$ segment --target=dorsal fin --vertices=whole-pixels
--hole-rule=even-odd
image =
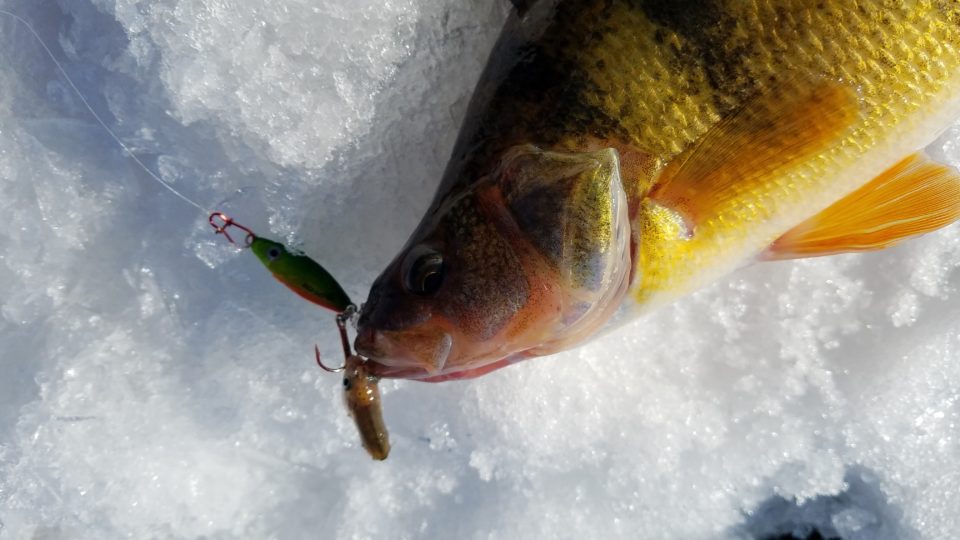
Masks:
[[[894,245],[908,238],[936,230],[960,218],[960,175],[955,169],[932,161],[925,155],[918,153],[906,158],[867,184],[786,233],[774,242],[761,258],[765,260],[778,260],[877,250]]]
[[[717,123],[692,148],[671,161],[655,182],[649,197],[660,205],[679,213],[691,231],[695,231],[697,223],[712,216],[716,208],[738,194],[778,180],[785,171],[835,144],[859,117],[860,103],[855,90],[846,85],[833,81],[808,82],[791,80],[750,99],[737,111]]]

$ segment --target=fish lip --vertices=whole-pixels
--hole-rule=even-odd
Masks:
[[[413,369],[431,374],[440,374],[445,367],[453,349],[453,337],[447,332],[437,332],[436,342],[420,353],[399,344],[389,336],[389,332],[383,332],[369,327],[360,329],[356,338],[354,346],[357,352],[376,364],[396,369]]]
[[[380,363],[375,360],[368,360],[368,368],[370,375],[384,378],[407,379],[415,380],[430,377],[431,375],[422,369],[415,367],[398,367]]]

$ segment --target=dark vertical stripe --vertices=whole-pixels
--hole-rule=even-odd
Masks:
[[[712,88],[716,91],[718,99],[735,96],[741,98],[752,91],[737,83],[739,74],[744,73],[743,64],[750,51],[745,47],[731,49],[728,42],[736,22],[734,17],[720,0],[629,0],[633,7],[640,10],[653,22],[667,31],[674,33],[690,46],[673,51],[684,64],[701,64]],[[719,110],[726,108],[723,103],[717,103]]]

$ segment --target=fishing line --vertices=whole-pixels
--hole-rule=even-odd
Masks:
[[[6,15],[21,23],[34,37],[41,46],[47,55],[73,90],[84,106],[99,124],[116,143],[126,152],[128,156],[154,180],[182,200],[204,213],[212,213],[211,209],[206,208],[179,191],[148,168],[128,146],[114,133],[97,112],[93,108],[42,38],[29,22],[14,13],[0,9],[0,14]]]
[[[383,421],[378,386],[378,378],[370,376],[365,367],[366,360],[352,352],[346,329],[347,321],[357,324],[357,309],[335,278],[320,265],[305,255],[288,249],[282,244],[255,235],[251,229],[237,223],[224,213],[208,209],[179,191],[148,168],[137,156],[113,131],[93,108],[42,38],[29,22],[14,13],[0,9],[0,13],[20,22],[32,34],[88,111],[105,131],[147,175],[183,201],[201,211],[209,214],[208,221],[217,234],[223,234],[230,243],[251,250],[276,279],[306,300],[337,313],[336,320],[345,354],[345,365],[340,368],[329,368],[322,363],[318,346],[314,346],[315,360],[320,367],[328,371],[340,371],[349,367],[350,373],[344,377],[346,406],[354,419],[364,447],[372,458],[378,460],[385,460],[390,450],[388,434]],[[242,243],[235,241],[230,232],[231,227],[244,234]],[[355,387],[354,393],[348,391]]]
[[[228,215],[205,207],[179,191],[148,168],[138,157],[114,132],[93,108],[43,39],[27,20],[9,11],[0,8],[0,13],[12,18],[20,23],[32,34],[88,111],[105,131],[148,176],[184,202],[209,215],[208,220],[216,234],[222,234],[229,242],[242,248],[250,248],[275,278],[302,297],[316,304],[339,313],[354,313],[348,309],[352,302],[334,277],[320,265],[305,255],[288,249],[282,244],[258,236],[250,229],[236,222]],[[236,241],[231,235],[231,231],[243,233]]]

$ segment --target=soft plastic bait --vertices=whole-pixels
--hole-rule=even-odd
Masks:
[[[345,404],[357,427],[363,446],[374,460],[386,460],[390,450],[389,436],[383,418],[380,394],[378,386],[379,378],[369,374],[365,359],[356,355],[350,355],[344,364],[343,381]]]
[[[322,363],[318,350],[316,350],[316,359],[319,366],[329,372],[343,371],[344,402],[358,430],[362,445],[374,460],[386,460],[390,450],[389,436],[383,418],[380,394],[378,386],[379,378],[371,374],[366,359],[353,353],[345,324],[356,312],[356,307],[352,305],[337,316],[337,323],[345,356],[345,364],[339,368],[329,368]]]

